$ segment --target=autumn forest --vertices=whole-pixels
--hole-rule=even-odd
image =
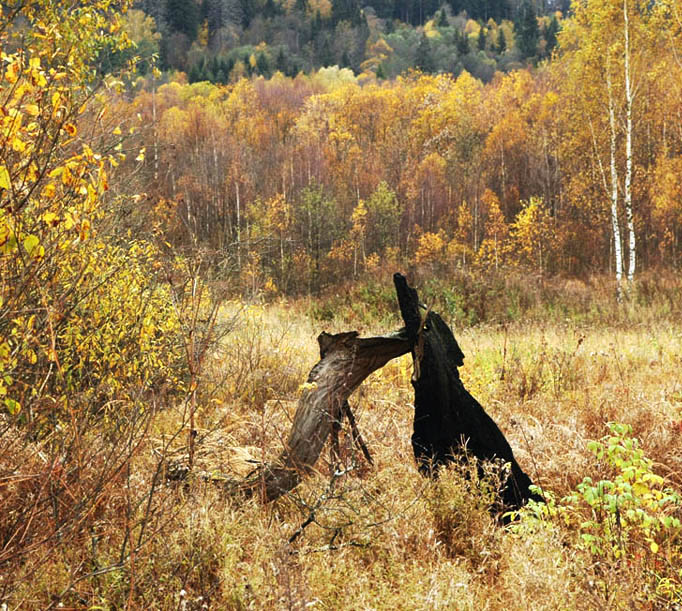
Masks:
[[[464,269],[496,270],[504,266],[521,266],[539,274],[581,276],[598,272],[632,277],[638,270],[679,267],[681,152],[679,28],[669,5],[656,5],[655,11],[636,6],[627,15],[617,6],[576,5],[570,19],[562,20],[558,49],[552,60],[502,73],[483,83],[467,72],[430,74],[413,71],[382,81],[368,68],[361,72],[330,67],[288,78],[282,74],[238,80],[225,86],[149,76],[134,82],[132,91],[112,98],[102,122],[116,126],[122,136],[110,145],[130,152],[114,173],[135,177],[116,186],[122,195],[144,192],[147,199],[130,206],[136,222],[156,224],[173,245],[200,244],[235,263],[247,277],[244,288],[287,294],[308,293],[374,268],[408,260],[445,270]]]
[[[280,0],[8,0],[0,9],[0,609],[170,609],[514,609],[673,608],[682,602],[682,395],[679,379],[682,350],[682,4],[677,0],[504,1]],[[402,326],[390,280],[402,270],[425,302],[451,325],[465,354],[462,381],[504,432],[542,499],[501,520],[493,514],[503,468],[492,463],[477,469],[463,460],[432,481],[417,474],[410,446],[417,370],[405,356],[375,372],[350,399],[368,452],[358,452],[356,431],[342,430],[338,453],[322,457],[297,488],[272,503],[238,497],[233,484],[280,453],[319,352],[316,337],[322,331],[383,335]]]

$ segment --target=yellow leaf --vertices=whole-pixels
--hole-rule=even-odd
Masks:
[[[63,128],[70,136],[75,137],[77,130],[75,126],[73,124],[69,123],[64,123]]]
[[[10,83],[14,84],[18,80],[18,76],[20,72],[20,67],[18,61],[14,61],[13,63],[9,65],[5,73],[5,77]]]
[[[655,541],[651,541],[650,546],[651,551],[655,554],[659,551],[659,547],[657,543]]]
[[[31,162],[26,172],[26,180],[30,182],[36,182],[39,176],[38,169],[35,162]]]
[[[19,138],[15,136],[12,140],[11,145],[12,145],[12,149],[17,152],[22,152],[24,151],[26,147],[26,143],[24,142]]]
[[[76,222],[71,212],[67,211],[66,215],[65,216],[65,227],[68,231],[69,230],[74,227],[74,226]]]
[[[90,232],[90,223],[86,218],[81,224],[79,233],[79,237],[81,241],[85,241],[88,237]]]
[[[23,243],[24,248],[30,257],[36,250],[39,245],[39,238],[34,235],[29,235],[24,238]]]
[[[35,104],[29,104],[25,105],[24,109],[26,113],[32,116],[37,116],[40,114],[40,110],[38,106]]]
[[[21,410],[21,404],[15,400],[10,398],[6,398],[4,402],[7,409],[9,411],[10,415],[14,415],[18,414]]]
[[[112,133],[115,135],[120,135],[123,133],[118,125],[113,131]]]
[[[635,495],[640,497],[650,494],[650,488],[645,484],[639,481],[638,481],[633,484],[632,489]]]
[[[35,85],[40,88],[44,87],[47,85],[47,81],[45,77],[42,72],[34,72],[32,75],[32,80]]]
[[[56,214],[52,212],[47,212],[43,214],[42,219],[45,223],[49,225],[52,224],[56,224],[59,220],[59,216]]]
[[[145,158],[145,153],[146,149],[144,146],[140,151],[138,155],[134,161],[143,162]]]
[[[11,183],[9,174],[5,166],[0,166],[0,189],[10,189]]]

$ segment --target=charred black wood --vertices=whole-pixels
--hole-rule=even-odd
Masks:
[[[479,403],[465,388],[460,378],[458,367],[463,366],[464,356],[450,328],[437,313],[429,311],[422,318],[417,290],[409,286],[404,276],[395,273],[394,281],[407,336],[411,339],[414,370],[412,382],[415,392],[415,410],[412,441],[413,452],[420,472],[426,475],[436,475],[442,465],[467,457],[474,457],[479,461],[503,461],[509,465],[509,473],[500,493],[501,510],[516,510],[530,499],[543,500],[529,490],[532,481],[515,460],[511,447],[500,429]]]

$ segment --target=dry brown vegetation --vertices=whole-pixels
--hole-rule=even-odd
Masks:
[[[343,465],[332,465],[326,452],[316,474],[283,499],[269,505],[235,500],[201,475],[233,477],[278,454],[288,432],[299,387],[317,358],[315,338],[322,326],[305,316],[306,303],[241,307],[236,326],[210,364],[196,414],[196,454],[193,474],[181,482],[166,481],[186,455],[187,406],[181,403],[156,410],[130,440],[117,440],[125,460],[118,464],[105,453],[114,447],[101,431],[83,431],[82,446],[72,451],[84,460],[81,473],[61,474],[43,442],[26,443],[0,455],[4,473],[14,464],[14,478],[3,482],[1,516],[4,529],[29,498],[50,502],[50,487],[63,483],[84,508],[66,531],[59,532],[55,511],[33,511],[42,524],[29,523],[14,536],[34,538],[3,572],[0,596],[11,608],[42,608],[61,604],[78,608],[285,609],[498,609],[661,608],[681,601],[680,530],[669,529],[654,554],[642,535],[633,534],[627,556],[592,554],[581,545],[576,528],[555,515],[538,523],[526,518],[510,529],[501,529],[488,513],[493,485],[453,469],[433,483],[417,475],[409,442],[412,417],[409,356],[395,360],[373,375],[351,399],[359,425],[376,463],[371,470],[347,437],[342,439]],[[605,436],[607,421],[629,423],[656,472],[675,490],[682,490],[682,388],[678,373],[682,356],[682,329],[677,321],[643,309],[621,312],[620,320],[587,326],[567,319],[561,322],[489,324],[455,330],[466,356],[463,381],[505,432],[520,463],[539,485],[562,499],[586,477],[613,479],[615,470],[588,451],[587,442]],[[386,330],[377,325],[362,330],[367,333]],[[679,504],[667,513],[680,518]],[[336,331],[344,323],[332,323],[326,329]]]

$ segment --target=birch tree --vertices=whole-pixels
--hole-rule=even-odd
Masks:
[[[660,13],[666,9],[660,3],[652,4],[637,0],[589,0],[574,5],[575,16],[566,23],[561,38],[562,63],[568,77],[563,93],[567,96],[570,119],[587,128],[575,136],[592,149],[593,175],[598,178],[609,201],[615,269],[619,300],[625,264],[622,237],[626,238],[628,284],[633,282],[637,266],[636,210],[633,195],[635,191],[635,141],[638,135],[638,93],[649,75],[646,63],[655,56],[665,34],[665,21]],[[625,219],[625,236],[621,236],[620,217]],[[589,143],[584,140],[589,133]]]

